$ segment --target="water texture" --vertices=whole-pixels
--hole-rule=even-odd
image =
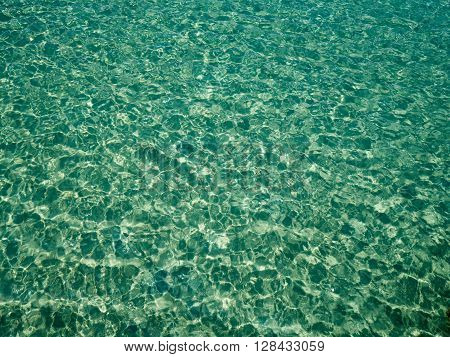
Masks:
[[[161,1],[1,0],[0,8],[0,336],[427,336],[450,335],[446,313],[449,306],[449,195],[449,2],[433,0]]]

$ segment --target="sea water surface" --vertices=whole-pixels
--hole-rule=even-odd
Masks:
[[[0,8],[0,336],[448,336],[449,281],[449,80],[449,2],[436,0],[282,0],[246,1],[1,0]]]

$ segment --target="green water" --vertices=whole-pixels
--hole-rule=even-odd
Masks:
[[[449,195],[449,2],[433,0],[233,1],[72,1],[2,0],[0,7],[0,336],[51,336],[423,336],[450,335],[446,313],[449,305]]]

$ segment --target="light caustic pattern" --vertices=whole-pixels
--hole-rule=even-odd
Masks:
[[[162,336],[425,336],[450,334],[446,314],[449,305],[448,198],[449,116],[448,3],[444,1],[395,0],[215,1],[74,1],[2,0],[0,7],[0,336]]]

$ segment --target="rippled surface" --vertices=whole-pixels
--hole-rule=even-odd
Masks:
[[[209,335],[329,335],[382,336],[449,335],[445,311],[449,308],[448,197],[448,68],[448,3],[443,1],[273,1],[2,1],[0,18],[0,336]]]

